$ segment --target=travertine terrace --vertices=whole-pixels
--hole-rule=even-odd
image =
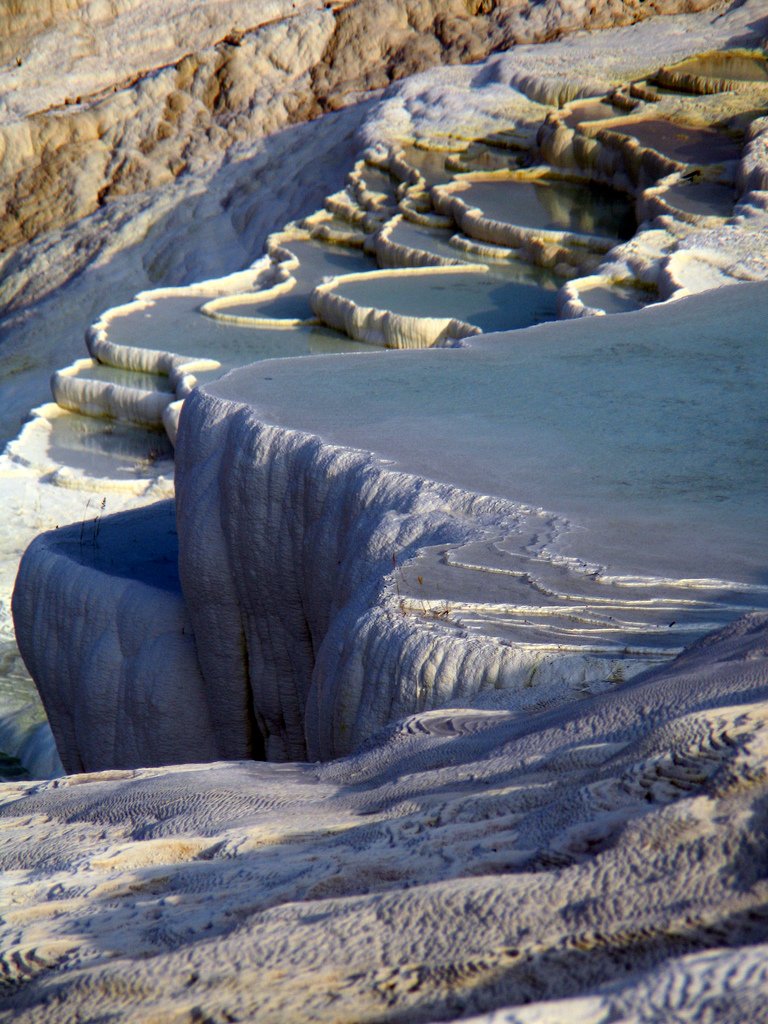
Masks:
[[[146,72],[135,4],[88,5],[92,53],[78,65],[64,5],[32,37],[21,12],[10,21],[4,135],[29,142],[5,149],[8,249],[2,286],[22,363],[15,392],[12,362],[2,383],[19,407],[56,348],[43,342],[51,310],[86,329],[87,353],[62,340],[51,390],[0,459],[0,487],[9,513],[0,531],[3,612],[23,546],[13,605],[19,647],[43,697],[50,729],[22,671],[8,617],[2,619],[0,746],[8,755],[0,797],[2,895],[0,1016],[17,1021],[301,1021],[501,1022],[767,1020],[765,890],[766,510],[764,326],[768,309],[765,17],[761,4],[436,4],[265,4],[255,25],[247,3],[200,5],[196,19],[168,3]],[[48,31],[71,66],[59,85],[23,96]],[[125,43],[120,78],[103,49],[111,30]],[[57,179],[43,209],[39,175]]]

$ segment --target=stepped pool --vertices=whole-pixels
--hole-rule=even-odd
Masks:
[[[736,191],[732,186],[715,182],[680,181],[666,188],[663,194],[664,200],[674,209],[700,216],[714,216],[727,218],[731,216],[736,198]]]
[[[580,124],[614,118],[621,115],[622,111],[605,98],[595,98],[574,102],[569,105],[568,111],[562,121],[568,128],[575,128]]]
[[[110,419],[85,416],[61,410],[57,412],[46,409],[46,417],[51,425],[46,452],[48,459],[54,464],[65,466],[93,477],[113,478],[120,480],[135,475],[149,464],[163,463],[169,476],[173,473],[173,450],[165,431],[146,428]]]
[[[768,584],[764,552],[768,526],[768,455],[764,443],[768,389],[764,327],[768,311],[768,286],[750,283],[622,315],[546,324],[513,334],[464,341],[469,348],[380,356],[341,365],[321,361],[272,364],[267,381],[263,367],[246,368],[213,387],[247,395],[264,417],[319,433],[330,442],[366,447],[410,471],[554,511],[574,524],[556,543],[561,556],[607,566],[613,576],[712,581],[713,593]],[[439,293],[446,301],[459,292],[452,281]],[[311,407],[303,400],[311,377],[314,397]],[[410,293],[411,308],[417,308],[418,287]],[[760,605],[768,601],[768,589],[758,590]],[[501,287],[486,277],[488,292]],[[356,292],[366,298],[367,283]]]
[[[449,155],[447,152],[432,150],[413,145],[404,145],[402,151],[408,164],[419,172],[428,186],[444,183],[452,179],[453,174],[446,166],[446,161]]]
[[[610,187],[555,179],[526,180],[497,178],[484,180],[462,180],[457,193],[468,206],[478,208],[490,219],[527,228],[601,236],[618,240],[630,238],[634,233],[636,226],[633,203],[629,197]]]
[[[253,362],[276,358],[368,350],[342,333],[317,324],[302,324],[287,328],[272,325],[262,326],[255,319],[252,325],[245,324],[219,323],[211,318],[199,315],[203,325],[199,330],[205,341],[205,348],[200,347],[192,333],[187,337],[182,331],[172,337],[173,350],[177,353],[216,361],[217,367],[193,369],[194,378],[200,382],[212,379],[231,369]],[[269,304],[246,303],[227,308],[226,312],[254,317],[267,316]],[[163,300],[162,308],[150,318],[173,321],[173,305],[184,306],[184,300]],[[301,310],[301,316],[313,316],[305,297],[297,296],[296,303],[290,306],[276,303],[274,307],[284,312],[288,308]],[[138,348],[154,349],[152,335],[138,337],[132,344]]]
[[[374,196],[381,197],[383,202],[390,204],[396,204],[396,188],[397,184],[388,172],[367,163],[360,172],[361,179],[367,190],[374,194]]]
[[[334,292],[358,306],[390,311],[402,316],[425,318],[434,317],[455,317],[486,332],[506,330],[554,319],[556,315],[556,290],[541,287],[535,280],[515,281],[490,271],[468,269],[464,272],[448,274],[411,270],[344,280],[337,287]]]
[[[269,261],[219,281],[150,293],[104,314],[89,335],[90,351],[102,361],[83,360],[59,373],[71,385],[60,400],[76,412],[42,412],[18,461],[71,486],[122,486],[126,493],[168,493],[174,468],[165,435],[103,418],[107,413],[130,421],[139,391],[149,396],[153,416],[138,422],[175,424],[180,404],[167,406],[196,382],[254,399],[260,415],[376,455],[410,472],[525,507],[528,536],[498,537],[490,547],[454,552],[441,578],[430,554],[425,563],[433,598],[455,606],[468,599],[459,624],[524,648],[539,645],[621,659],[626,647],[628,665],[664,657],[745,608],[764,605],[765,572],[755,553],[765,531],[765,467],[755,438],[764,404],[758,336],[746,330],[735,339],[705,319],[694,330],[681,305],[657,320],[632,315],[556,325],[558,288],[585,253],[584,266],[635,231],[634,201],[616,189],[536,172],[455,173],[476,165],[507,166],[520,158],[515,140],[498,137],[448,154],[408,147],[406,155],[425,177],[440,215],[427,214],[428,197],[417,189],[406,214],[384,228],[392,247],[374,245],[383,264],[424,252],[463,267],[377,269],[371,234],[384,217],[364,218],[359,204],[394,200],[398,183],[387,172],[358,164],[335,220],[321,212],[271,238]],[[691,145],[720,158],[736,144],[721,134],[648,120],[616,121],[610,127],[687,152]],[[725,209],[732,193],[719,184],[684,182],[667,192],[680,209]],[[646,296],[635,289],[606,286],[597,281],[580,292],[583,300],[610,312],[633,311]],[[475,244],[458,211],[461,203],[512,229],[501,245]],[[316,302],[320,282],[326,296],[352,304],[354,316],[376,313],[394,329],[351,330],[352,316],[333,317]],[[469,348],[440,353],[378,354],[369,342],[409,347],[463,341]],[[580,122],[612,112],[603,101],[588,100],[571,111]],[[323,223],[343,230],[350,247],[321,242]],[[423,592],[409,593],[404,575],[402,599],[422,615]],[[366,360],[324,360],[326,354],[366,351]],[[453,227],[445,214],[442,196],[456,196]],[[515,257],[524,255],[556,266],[556,272]],[[467,327],[495,337],[466,341]],[[460,323],[439,333],[449,317]]]
[[[687,86],[693,91],[702,91],[692,79],[710,79],[714,85],[725,82],[732,82],[762,84],[768,83],[768,59],[764,53],[737,51],[713,51],[688,59],[670,67],[660,69],[658,76],[662,83],[672,80],[680,89]]]
[[[553,271],[528,262],[524,259],[511,256],[503,260],[491,260],[457,247],[452,241],[455,235],[454,229],[432,228],[410,222],[403,217],[388,234],[389,241],[395,245],[438,256],[444,260],[465,262],[471,264],[491,265],[494,276],[529,284],[535,284],[548,291],[559,288],[564,280]]]
[[[738,159],[741,150],[740,143],[726,134],[708,127],[694,127],[654,117],[644,117],[633,120],[627,120],[607,126],[611,130],[635,139],[642,147],[647,147],[681,163],[699,165],[710,165]]]
[[[160,393],[172,393],[173,389],[166,375],[113,367],[94,360],[85,359],[77,362],[70,370],[60,371],[64,376],[84,381],[113,384],[122,387]]]
[[[250,292],[220,296],[212,287],[207,294],[194,289],[160,295],[156,299],[119,308],[108,318],[108,342],[120,347],[169,352],[181,357],[181,361],[209,360],[220,364],[215,368],[194,370],[195,378],[201,381],[217,376],[229,369],[254,361],[270,358],[358,350],[360,346],[342,334],[314,324],[297,325],[286,329],[278,324],[259,324],[259,318],[290,319],[310,319],[313,315],[307,298],[315,282],[325,276],[375,268],[375,262],[360,251],[292,237],[286,244],[288,250],[300,263],[289,272],[296,282],[290,290],[265,300]],[[215,306],[224,317],[203,314],[204,307]],[[226,317],[242,317],[243,325],[227,321]]]
[[[465,258],[464,254],[451,245],[450,240],[454,233],[452,228],[433,228],[411,222],[402,216],[396,225],[388,230],[388,239],[396,246],[407,248],[439,257],[444,260],[455,262]]]

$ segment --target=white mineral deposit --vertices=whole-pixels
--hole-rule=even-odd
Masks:
[[[0,1020],[20,1024],[241,1022],[344,1024],[609,1024],[614,1022],[768,1024],[768,465],[764,440],[768,399],[768,17],[763,0],[370,0],[183,3],[179,0],[37,0],[0,9],[0,680]]]

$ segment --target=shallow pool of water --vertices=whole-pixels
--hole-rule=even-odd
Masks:
[[[667,69],[674,74],[679,74],[716,79],[727,79],[748,82],[768,82],[768,60],[763,56],[725,52],[698,56]]]
[[[620,239],[631,238],[636,226],[632,199],[606,186],[568,182],[554,179],[543,181],[500,180],[472,181],[459,194],[468,205],[478,207],[491,219],[524,227],[553,231],[564,231]]]
[[[456,317],[487,332],[511,329],[551,320],[556,317],[556,292],[532,283],[510,281],[494,274],[469,271],[465,274],[424,274],[408,272],[395,276],[387,275],[356,282],[344,282],[336,291],[361,306],[385,309],[408,316],[439,317]]]
[[[308,319],[312,317],[312,312],[309,306],[307,292],[295,287],[290,291],[266,300],[255,297],[245,296],[238,299],[234,298],[218,308],[216,312],[225,316],[239,316],[259,319],[294,320]]]
[[[568,127],[575,128],[578,124],[592,122],[620,116],[624,112],[605,99],[590,99],[571,104],[568,112],[562,122]]]
[[[200,384],[216,379],[230,370],[249,364],[271,359],[289,358],[344,353],[371,353],[372,349],[370,345],[352,340],[344,334],[321,325],[304,325],[292,328],[265,328],[232,326],[231,330],[243,335],[243,344],[238,348],[231,344],[226,352],[219,352],[220,367],[205,371],[194,371],[194,377]]]
[[[464,153],[450,155],[446,161],[446,166],[449,170],[459,173],[518,169],[526,158],[527,154],[523,152],[507,149],[485,143],[478,142],[471,145]]]
[[[404,145],[403,152],[406,160],[409,164],[420,172],[428,186],[444,183],[451,180],[453,176],[451,171],[446,168],[446,160],[450,154],[420,148],[413,145]]]
[[[461,249],[450,242],[454,234],[454,229],[435,229],[412,223],[403,218],[390,234],[390,238],[394,243],[454,260],[486,266],[491,266],[494,276],[505,280],[538,285],[549,290],[558,288],[564,280],[550,269],[531,264],[524,259],[511,257],[504,260],[489,260]]]
[[[610,126],[612,130],[636,139],[644,147],[651,148],[679,162],[706,165],[719,163],[739,158],[741,147],[737,141],[722,133],[710,128],[681,125],[659,118],[643,119]]]
[[[326,330],[243,327],[219,321],[200,312],[200,308],[211,296],[188,294],[162,297],[146,308],[136,308],[111,319],[108,332],[110,341],[143,349],[168,351],[182,356],[214,359],[229,367],[276,356],[310,353],[310,347],[319,337],[326,348],[331,344]],[[266,302],[255,302],[248,298],[238,303],[236,297],[221,312],[238,315],[309,318],[313,315],[306,298],[309,292],[323,277],[375,268],[375,261],[358,250],[303,239],[284,243],[299,260],[299,267],[291,271],[297,282],[291,292]],[[339,334],[337,343],[342,347],[349,341]]]
[[[388,172],[377,167],[366,164],[362,171],[362,177],[366,187],[372,192],[384,196],[387,203],[392,204],[396,203],[395,191],[397,186],[397,183]]]
[[[689,213],[710,216],[729,217],[732,213],[737,191],[731,186],[710,182],[681,182],[671,186],[663,192],[663,197],[672,207]]]
[[[632,287],[620,286],[597,285],[592,287],[579,288],[579,297],[585,306],[602,310],[606,313],[622,313],[637,310],[648,304],[651,299],[651,294]]]
[[[76,413],[63,412],[52,419],[47,454],[53,462],[81,471],[90,476],[121,479],[135,476],[148,467],[167,462],[168,472],[172,474],[173,449],[164,431],[142,428],[118,421],[81,415]]]
[[[299,261],[299,267],[290,271],[297,281],[297,291],[309,292],[324,277],[364,271],[368,269],[375,269],[375,260],[360,249],[326,243],[320,241],[299,239],[285,243],[290,252],[294,254]]]
[[[431,228],[417,224],[402,218],[394,228],[389,233],[389,239],[394,244],[455,261],[462,261],[466,256],[449,242],[454,232],[454,228]]]

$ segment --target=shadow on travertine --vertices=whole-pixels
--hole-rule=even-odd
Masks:
[[[49,645],[21,648],[27,665],[36,680],[57,678],[57,685],[39,689],[65,769],[70,772],[216,759],[218,751],[211,725],[190,622],[180,589],[174,501],[165,501],[118,515],[105,515],[96,509],[93,518],[53,531],[45,542],[48,585],[36,591],[26,587],[22,569],[16,587],[15,612],[20,617],[39,615],[55,590],[77,596],[82,613],[66,621],[71,657]],[[109,669],[107,650],[120,649],[122,668]],[[109,601],[102,599],[108,589],[112,595]]]
[[[72,721],[73,745],[129,750],[134,722],[164,748],[171,732],[180,757],[258,754],[251,737],[265,735],[272,758],[356,754],[322,764],[219,764],[109,772],[3,788],[1,864],[16,885],[4,922],[0,971],[12,984],[0,1007],[21,1022],[115,1016],[127,1021],[434,1021],[500,1009],[494,1020],[765,1020],[766,954],[766,616],[746,617],[667,664],[631,680],[611,668],[618,654],[639,671],[764,597],[766,583],[759,542],[760,447],[733,438],[730,427],[756,431],[762,417],[755,376],[763,362],[746,351],[762,339],[764,288],[748,286],[614,319],[517,333],[475,342],[462,351],[262,364],[188,399],[179,458],[183,603],[172,563],[172,505],[111,521],[100,513],[36,543],[21,572],[50,582],[18,591],[30,657],[48,661],[46,673],[89,681],[88,711]],[[732,219],[720,170],[683,167],[619,125],[614,105],[660,102],[647,83],[633,83],[610,98],[611,129],[590,117],[574,143],[580,114],[553,112],[538,141],[573,170],[623,174],[654,216],[674,218],[617,247],[565,296],[564,312],[588,316],[662,297],[763,273],[760,125],[749,134],[734,193],[752,191]],[[677,567],[699,546],[709,578],[619,575],[573,557],[582,534],[540,509],[567,506],[522,495],[524,470],[555,484],[589,466],[587,493],[603,488],[641,486],[657,513],[665,479],[635,474],[638,432],[622,450],[619,425],[652,408],[638,387],[658,332],[674,344],[714,342],[707,357],[689,360],[707,379],[697,398],[716,430],[685,429],[692,403],[683,401],[655,421],[674,428],[652,463],[695,510],[666,535],[656,514],[647,533],[593,526],[590,544]],[[375,151],[356,166],[346,188],[300,227],[315,241],[354,243],[413,267],[455,265],[446,244],[467,257],[514,262],[511,242],[569,276],[571,240],[501,231],[482,210],[446,240],[446,223],[397,150]],[[566,396],[552,444],[577,443],[587,423],[591,457],[541,460],[547,445],[532,444],[501,487],[496,446],[483,454],[478,423],[505,448],[534,433]],[[214,296],[210,324],[305,319],[296,294]],[[516,373],[525,344],[554,347],[564,344],[572,391]],[[518,171],[519,136],[454,153],[458,172]],[[632,360],[631,393],[607,390],[608,416],[584,406],[600,366],[621,367]],[[711,458],[701,502],[699,474],[679,471],[694,442]],[[702,505],[752,523],[710,536]],[[697,203],[720,224],[708,237],[702,221],[676,217]],[[384,231],[402,184],[401,215],[416,229]],[[589,336],[610,337],[610,359],[589,348]],[[206,752],[195,732],[208,714],[205,739],[228,745]],[[305,289],[289,252],[275,261]],[[654,395],[680,378],[649,373]],[[413,437],[411,473],[397,466]],[[718,415],[723,399],[735,400],[737,416]],[[88,474],[81,451],[70,486]],[[198,659],[207,677],[201,706]],[[511,405],[524,417],[509,431]]]
[[[22,862],[39,882],[22,883],[23,900],[8,915],[9,926],[23,929],[26,944],[4,961],[26,984],[3,1003],[22,1021],[36,1021],[53,997],[61,1009],[96,1016],[105,999],[126,1021],[145,1020],[148,1006],[161,1016],[184,999],[206,1012],[270,1021],[435,1021],[527,1002],[580,996],[596,1015],[622,1014],[653,1000],[655,1019],[672,1019],[679,1006],[694,1015],[717,1002],[724,1019],[761,1020],[765,965],[759,944],[767,935],[764,874],[767,801],[765,786],[766,617],[754,616],[695,646],[675,662],[629,683],[617,694],[595,697],[556,712],[520,717],[468,707],[418,714],[378,736],[365,752],[325,766],[251,764],[137,771],[10,787],[1,815],[9,825],[20,815],[48,838],[31,852],[11,841],[0,857],[6,871]],[[127,971],[142,994],[141,1007],[121,994]],[[722,973],[727,995],[708,987]],[[78,864],[77,884],[60,867]],[[670,973],[686,984],[668,985]]]

